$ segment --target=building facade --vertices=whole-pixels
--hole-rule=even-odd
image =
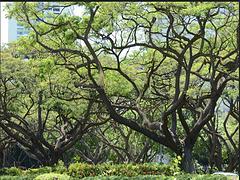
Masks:
[[[11,42],[16,40],[20,37],[22,36],[26,36],[28,34],[28,30],[22,26],[18,23],[17,22],[15,19],[8,19],[8,42]]]
[[[8,43],[9,43],[18,39],[19,37],[28,35],[29,31],[29,30],[21,25],[14,19],[8,19]],[[56,15],[63,13],[65,13],[72,14],[73,16],[73,11],[74,11],[73,7],[69,7],[65,8],[64,7],[57,4],[58,3],[51,2],[51,6],[48,7],[48,9],[44,10],[42,10],[46,12],[47,13],[51,13],[51,12]],[[43,9],[44,3],[45,2],[39,2],[39,8],[42,9]]]

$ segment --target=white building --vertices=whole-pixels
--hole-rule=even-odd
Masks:
[[[17,40],[19,37],[24,36],[28,34],[28,30],[19,24],[17,22],[15,19],[8,19],[8,42],[11,42]]]
[[[9,43],[18,39],[19,37],[28,35],[29,30],[22,26],[14,19],[8,19],[8,43]],[[73,14],[73,7],[71,7],[65,8],[63,11],[63,7],[58,5],[57,3],[52,2],[50,7],[46,10],[44,11],[51,12],[54,14],[66,13]],[[41,8],[43,6],[43,2],[39,2],[39,7]]]

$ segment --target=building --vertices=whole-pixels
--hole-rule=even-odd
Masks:
[[[29,32],[30,31],[18,23],[15,19],[8,19],[8,43],[9,43],[18,39],[19,37],[28,35]],[[63,13],[73,14],[73,7],[70,7],[63,9],[64,7],[61,6],[56,3],[52,2],[51,1],[51,6],[46,10],[44,11],[48,13],[51,12],[57,15]],[[44,3],[45,2],[39,2],[39,8],[43,7]]]
[[[8,19],[8,42],[11,42],[16,40],[20,37],[22,36],[26,36],[28,34],[28,30],[22,26],[18,23],[17,22],[15,19]]]

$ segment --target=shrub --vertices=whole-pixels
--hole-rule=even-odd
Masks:
[[[122,176],[130,176],[130,177],[138,175],[140,173],[139,171],[139,167],[137,165],[129,164],[116,164],[114,165],[106,163],[105,164],[101,164],[97,165],[99,170],[100,173],[101,171],[101,175],[108,176],[115,176],[113,175]]]
[[[9,175],[14,176],[18,176],[22,175],[23,171],[20,169],[16,167],[10,167],[12,168],[7,168],[5,171],[6,174]]]
[[[90,177],[86,177],[82,179],[85,180],[100,180],[98,179],[105,180],[130,180],[128,179],[133,180],[172,180],[175,178],[171,177],[163,176],[149,175],[145,175],[143,176],[128,177],[124,176],[102,176]]]
[[[100,174],[100,172],[98,168],[98,166],[88,164],[84,163],[74,163],[70,165],[68,169],[68,172],[71,176],[80,178],[90,176],[95,176],[99,174]]]
[[[8,168],[0,168],[0,177],[2,175],[6,175],[7,173],[6,172]]]
[[[199,175],[186,174],[182,175],[174,176],[154,175],[144,175],[132,177],[120,176],[111,176],[103,177],[105,176],[87,177],[83,178],[83,180],[99,180],[97,179],[106,180],[227,180],[227,177],[222,176],[206,175]]]
[[[50,173],[45,173],[47,174],[43,174],[38,176],[33,180],[57,180],[55,179],[60,180],[69,180],[70,178],[71,177],[65,174]]]
[[[196,175],[198,176],[194,177],[194,180],[226,180],[229,179],[225,176],[221,175]]]
[[[53,171],[53,168],[48,166],[44,166],[46,167],[34,168],[28,169],[24,171],[24,174],[30,174],[28,175],[34,174],[38,174],[36,175],[40,174],[49,173]]]
[[[98,175],[107,176],[126,176],[130,177],[140,175],[174,175],[179,174],[180,170],[176,164],[176,160],[173,165],[173,163],[172,163],[168,165],[156,163],[135,164],[111,164],[107,163],[95,165],[93,165],[82,163],[74,163],[69,166],[68,173],[70,175],[73,177],[84,178],[82,177],[93,176],[100,176]]]
[[[226,180],[229,179],[225,176],[219,175],[205,175],[189,174],[186,174],[182,175],[176,176],[176,180]]]
[[[61,160],[59,161],[58,162],[53,168],[53,171],[61,174],[64,173],[68,172],[67,171],[66,165],[65,167],[63,160],[62,162]]]
[[[170,175],[177,175],[181,174],[181,170],[180,166],[182,158],[180,156],[176,156],[176,158],[175,158],[171,161],[169,165],[170,165],[170,173],[169,171]]]
[[[84,180],[100,180],[98,179],[105,180],[151,180],[227,180],[228,178],[224,176],[218,175],[203,175],[189,174],[186,174],[182,175],[174,176],[154,175],[141,175],[132,177],[122,176],[104,176],[86,177],[82,179]],[[34,177],[33,175],[29,176],[0,176],[0,180],[41,180],[53,180],[53,178],[59,178],[56,180],[70,180],[70,179],[74,180],[74,178],[70,178],[69,176],[65,175],[58,174],[52,173],[48,173],[50,174],[46,174],[40,175],[34,179]],[[80,178],[75,178],[75,180],[77,180]]]
[[[0,176],[0,180],[33,180],[36,176],[35,175],[21,176],[23,175],[19,176]]]

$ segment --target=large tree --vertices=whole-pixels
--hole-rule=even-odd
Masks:
[[[16,51],[16,48],[10,46],[2,50],[1,55],[2,59],[1,63],[0,86],[0,126],[10,138],[14,139],[23,150],[31,157],[39,161],[40,164],[47,165],[53,164],[62,158],[63,154],[73,146],[90,130],[95,126],[105,123],[105,120],[96,117],[101,110],[101,104],[95,102],[94,93],[83,91],[79,92],[73,85],[71,86],[68,81],[75,78],[65,69],[54,68],[51,57],[45,57],[41,56],[41,61],[33,60],[28,60],[21,58],[22,54]]]
[[[188,172],[194,172],[192,161],[192,150],[201,130],[214,116],[216,104],[228,82],[237,77],[230,76],[238,68],[236,37],[238,19],[237,4],[233,3],[202,3],[198,2],[184,3],[78,3],[64,3],[63,6],[67,7],[75,5],[82,7],[83,15],[80,17],[63,13],[59,15],[50,15],[45,17],[47,6],[39,7],[36,3],[16,3],[8,13],[21,21],[24,25],[32,30],[30,34],[31,40],[21,42],[30,50],[29,46],[33,47],[38,51],[44,52],[56,58],[55,64],[63,66],[80,76],[74,86],[81,89],[86,87],[97,93],[98,98],[104,105],[111,119],[132,129],[169,148],[178,155],[183,157],[183,168]],[[110,73],[114,73],[121,79],[122,84],[110,83],[107,77]],[[127,95],[119,91],[112,95],[111,90],[119,87],[129,87]],[[184,133],[180,130],[184,128]]]

